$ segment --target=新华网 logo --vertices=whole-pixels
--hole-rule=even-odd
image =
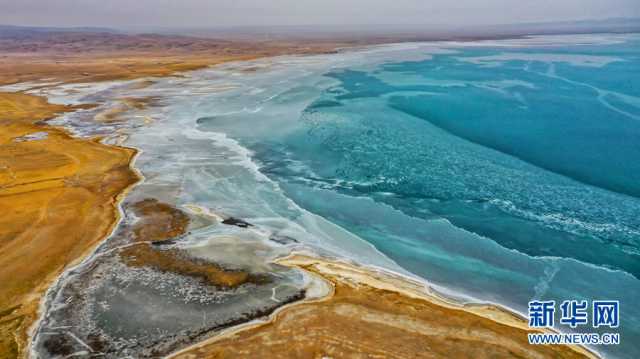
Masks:
[[[591,317],[591,327],[596,328],[604,327],[613,328],[618,328],[620,324],[620,303],[616,300],[593,300],[590,307],[587,300],[565,300],[556,308],[556,302],[552,300],[544,301],[537,300],[529,302],[528,306],[529,328],[555,328],[556,310],[559,309],[559,323],[573,329],[590,324],[589,317]],[[609,345],[620,344],[620,333],[549,333],[529,333],[529,343],[537,345],[564,344]]]

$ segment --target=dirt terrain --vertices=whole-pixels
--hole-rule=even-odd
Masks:
[[[106,33],[38,33],[22,37],[4,35],[0,31],[0,85],[27,81],[66,82],[87,82],[130,79],[154,76],[165,76],[179,72],[193,70],[233,60],[245,60],[268,56],[335,52],[337,48],[356,45],[367,44],[366,40],[310,43],[306,41],[274,41],[270,42],[240,41],[235,42],[213,39],[181,36],[145,35],[133,35]]]

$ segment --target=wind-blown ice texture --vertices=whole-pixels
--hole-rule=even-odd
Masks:
[[[256,227],[249,233],[235,233],[237,253],[226,259],[234,261],[258,242],[265,247],[273,235],[294,238],[302,246],[392,270],[417,275],[464,298],[496,302],[524,312],[530,299],[620,299],[622,346],[597,349],[613,356],[631,358],[640,356],[640,309],[634,306],[640,301],[640,201],[638,197],[640,169],[639,36],[632,35],[547,37],[492,42],[408,44],[377,47],[333,55],[279,58],[223,66],[193,73],[184,78],[163,79],[147,89],[128,94],[106,89],[93,97],[151,96],[158,98],[155,105],[138,116],[152,118],[152,123],[122,130],[130,135],[126,143],[142,150],[136,164],[146,178],[131,196],[151,195],[176,206],[195,205],[251,222]],[[222,261],[227,254],[217,249],[224,235],[219,227],[206,227],[185,236],[183,246],[195,255]],[[57,121],[71,126],[78,134],[114,131],[108,128],[95,129],[75,113]],[[56,295],[76,280],[71,273],[51,294],[46,317],[55,319]],[[269,258],[287,251],[281,248],[253,252]]]
[[[554,37],[480,44],[441,44],[389,52],[383,62],[373,54],[329,70],[321,77],[309,75],[295,87],[277,93],[272,86],[255,88],[241,99],[244,105],[235,112],[229,106],[230,97],[216,100],[217,114],[199,119],[199,129],[226,133],[251,149],[263,172],[276,182],[296,204],[337,224],[368,241],[401,266],[436,283],[478,299],[499,302],[524,312],[530,299],[619,299],[622,306],[622,346],[596,349],[620,357],[638,357],[640,348],[631,338],[640,336],[640,311],[634,305],[640,301],[640,71],[640,38],[631,35],[610,37]],[[309,103],[298,113],[301,102]],[[269,91],[270,96],[260,96],[261,91]]]

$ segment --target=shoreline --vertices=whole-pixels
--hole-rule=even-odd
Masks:
[[[331,283],[322,277],[312,272],[304,271],[305,274],[311,276],[316,281],[320,282],[328,287],[326,292],[317,297],[308,298],[307,296],[300,300],[289,303],[279,307],[266,317],[254,319],[250,321],[234,326],[222,330],[218,333],[211,337],[194,343],[181,349],[171,353],[165,356],[166,359],[175,358],[192,350],[203,347],[210,343],[218,341],[229,337],[239,332],[256,328],[276,320],[279,313],[286,310],[291,307],[294,307],[301,304],[321,302],[330,300],[334,294],[335,290]],[[286,265],[276,260],[276,263]]]
[[[141,154],[142,149],[124,145],[117,137],[115,143],[108,143],[110,136],[83,138],[74,133],[73,129],[62,125],[48,123],[59,117],[96,104],[60,104],[56,102],[50,102],[50,95],[41,91],[61,86],[86,83],[123,82],[175,76],[181,77],[185,73],[199,70],[234,61],[249,61],[266,56],[252,53],[251,55],[219,57],[194,66],[180,67],[150,76],[146,74],[133,74],[95,79],[91,77],[79,78],[76,73],[60,73],[59,81],[52,82],[46,78],[11,81],[5,82],[0,76],[0,105],[16,106],[10,102],[15,97],[24,98],[30,101],[40,101],[46,109],[37,108],[29,111],[36,112],[25,123],[22,117],[13,119],[11,111],[15,111],[14,107],[0,108],[4,112],[9,110],[6,121],[19,129],[16,135],[9,127],[0,131],[0,140],[5,137],[9,140],[31,133],[45,132],[50,135],[40,140],[24,141],[23,144],[28,145],[32,142],[38,145],[47,146],[46,142],[52,140],[51,134],[79,145],[93,146],[107,150],[129,152],[126,170],[134,174],[135,178],[120,191],[100,205],[105,206],[112,202],[113,217],[99,224],[108,226],[84,251],[74,256],[52,272],[39,279],[40,283],[31,289],[18,300],[13,297],[12,302],[17,305],[3,308],[3,324],[9,325],[16,320],[20,320],[16,332],[11,329],[5,329],[11,333],[11,340],[16,346],[16,357],[31,357],[31,344],[38,326],[44,317],[43,309],[46,305],[49,292],[54,289],[67,272],[71,271],[86,262],[118,229],[124,214],[121,205],[131,190],[144,181],[144,176],[140,170],[135,167],[135,160]],[[33,190],[26,192],[27,195],[41,191],[49,191],[50,187],[42,187],[37,185]],[[14,356],[13,349],[7,348],[10,357]],[[6,349],[0,341],[0,354]],[[9,196],[22,194],[9,192]],[[37,93],[28,93],[35,89]],[[64,177],[55,181],[64,181]],[[12,74],[6,74],[11,78]]]
[[[66,128],[50,125],[46,121],[83,107],[52,104],[43,97],[18,92],[14,93],[0,93],[7,126],[0,132],[1,146],[9,153],[2,158],[9,178],[3,178],[2,201],[7,201],[7,222],[1,237],[10,241],[2,243],[3,256],[0,260],[10,267],[4,275],[16,275],[13,279],[7,278],[2,293],[3,305],[8,305],[10,309],[3,316],[2,331],[13,336],[0,345],[0,352],[10,356],[24,356],[31,336],[32,325],[41,317],[41,307],[43,296],[69,265],[74,265],[100,244],[116,227],[119,217],[118,206],[127,191],[137,180],[130,165],[136,150],[119,146],[111,146],[94,139],[81,139],[74,136]],[[35,266],[20,269],[24,261],[17,258],[24,256],[45,257]],[[41,139],[19,142],[14,139],[38,131],[47,135]],[[42,232],[65,237],[53,250],[46,243],[51,239]],[[44,172],[38,167],[33,168],[34,164],[44,165]],[[34,221],[26,226],[20,222],[26,220]],[[103,190],[99,191],[92,190],[97,186]],[[126,167],[121,167],[120,161],[124,161]],[[75,240],[81,235],[84,240]]]
[[[27,358],[35,357],[32,346],[36,331],[44,317],[47,300],[50,294],[64,278],[65,274],[72,271],[86,263],[117,230],[124,217],[124,212],[122,204],[128,194],[138,185],[144,181],[144,177],[141,171],[135,167],[135,162],[142,150],[132,147],[124,146],[121,144],[109,144],[103,143],[101,138],[100,143],[109,146],[126,148],[135,151],[128,165],[131,170],[137,175],[137,181],[132,183],[115,197],[117,213],[110,229],[100,241],[98,241],[94,247],[87,250],[87,252],[77,257],[75,261],[70,263],[47,287],[39,302],[36,320],[31,325],[28,329],[28,338],[25,352],[28,352]]]
[[[276,263],[299,268],[314,267],[322,268],[320,272],[355,280],[356,282],[368,284],[378,288],[397,292],[413,298],[426,300],[430,302],[447,308],[465,311],[488,319],[493,321],[519,329],[549,333],[561,333],[558,331],[545,329],[541,330],[532,330],[527,324],[526,315],[501,304],[492,302],[460,302],[455,298],[449,297],[445,294],[433,289],[431,284],[424,278],[417,279],[382,268],[374,267],[346,261],[340,258],[327,258],[304,252],[293,252],[287,256],[277,259]],[[600,354],[582,346],[570,346],[592,355],[591,358],[601,358]]]
[[[256,319],[246,323],[226,329],[211,337],[169,354],[165,358],[175,358],[190,359],[208,355],[214,353],[212,357],[227,357],[219,352],[213,352],[210,347],[226,340],[233,342],[238,336],[250,331],[260,332],[262,328],[277,323],[286,312],[305,305],[329,302],[336,296],[336,286],[345,284],[352,285],[356,288],[364,285],[380,290],[391,292],[420,301],[424,301],[442,307],[458,311],[462,311],[505,326],[523,331],[550,333],[557,333],[553,330],[530,330],[526,324],[526,320],[517,313],[497,304],[461,304],[444,297],[440,294],[431,292],[418,281],[400,274],[387,272],[383,269],[371,268],[339,259],[321,257],[307,252],[294,252],[284,257],[276,259],[275,263],[300,270],[314,279],[325,283],[330,289],[320,297],[308,298],[281,306],[265,318]],[[601,358],[601,355],[584,346],[570,345],[572,346],[560,346],[585,357],[595,359]],[[225,343],[220,346],[233,346],[233,343]]]
[[[428,300],[433,303],[452,309],[462,310],[505,325],[524,330],[530,330],[526,322],[526,314],[500,303],[480,300],[464,293],[458,293],[446,287],[432,284],[428,280],[417,275],[410,276],[377,266],[360,263],[347,255],[343,257],[339,256],[334,259],[322,258],[314,254],[305,255],[304,252],[294,252],[287,256],[276,260],[274,263],[305,270],[301,268],[312,263],[334,264],[339,263],[346,267],[355,268],[365,273],[361,277],[365,283],[372,278],[376,281],[386,282],[376,277],[385,277],[388,282],[388,289],[406,294],[412,297]],[[236,333],[252,329],[276,320],[279,313],[297,305],[329,300],[332,294],[320,299],[305,299],[288,304],[279,308],[269,315],[266,320],[259,319],[226,329],[210,338],[187,347],[171,354],[167,357],[172,358],[204,345],[221,340]],[[601,354],[587,346],[569,346],[577,352],[592,358],[602,358]],[[373,47],[383,47],[388,45],[405,44],[405,42],[397,43],[369,45]],[[402,288],[407,284],[417,287],[408,291]],[[370,245],[381,255],[386,256],[370,243],[365,241],[365,243]],[[545,330],[542,332],[555,333],[562,333],[561,331],[551,330]],[[357,46],[355,50],[368,48],[370,46]],[[466,298],[468,302],[462,301],[456,298]],[[340,50],[352,50],[355,48],[344,48]],[[416,288],[422,287],[423,291]],[[433,41],[438,44],[441,41]],[[395,282],[404,283],[399,285]]]
[[[334,260],[315,257],[293,252],[286,257],[277,259],[275,263],[299,269],[328,283],[332,282],[318,273],[306,271],[305,267],[321,267],[331,275],[343,275],[349,278],[349,271],[353,271],[350,278],[377,288],[397,292],[416,299],[428,300],[432,303],[448,308],[465,311],[499,323],[522,329],[527,329],[523,314],[498,303],[485,302],[469,303],[454,303],[455,299],[451,298],[433,288],[425,278],[423,283],[414,278],[382,268],[362,266],[357,263],[349,264],[345,260],[349,258],[339,258]],[[101,138],[100,143],[106,146],[128,148],[134,152],[128,165],[130,170],[136,173],[138,179],[114,197],[115,205],[117,209],[116,217],[106,234],[95,245],[66,266],[62,272],[47,287],[45,294],[40,301],[37,315],[37,319],[29,329],[27,348],[31,349],[31,342],[33,334],[43,317],[43,309],[50,290],[56,287],[59,280],[63,279],[66,272],[71,271],[80,266],[96,252],[104,242],[108,240],[120,226],[123,216],[122,202],[135,187],[144,182],[144,174],[135,167],[135,162],[142,150],[138,148],[103,143]],[[280,307],[267,317],[266,323],[260,319],[241,324],[227,329],[209,339],[196,343],[168,356],[174,357],[189,350],[203,346],[211,342],[216,342],[236,333],[260,327],[270,322],[275,321],[280,313],[299,305],[330,300],[335,293],[333,291],[322,298],[307,300],[306,298]],[[598,354],[585,347],[579,347],[580,350],[571,348],[591,358],[599,358]],[[335,272],[330,272],[329,267],[334,267]],[[247,60],[237,60],[243,62]]]

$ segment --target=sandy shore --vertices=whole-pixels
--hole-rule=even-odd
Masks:
[[[524,319],[513,313],[493,305],[460,305],[425,290],[424,285],[404,278],[370,270],[344,262],[319,258],[306,255],[295,254],[279,260],[279,264],[302,269],[331,288],[321,297],[290,304],[281,308],[268,319],[233,328],[215,337],[174,354],[172,358],[190,359],[197,358],[250,358],[259,357],[282,358],[440,358],[445,357],[476,358],[516,357],[537,358],[597,358],[596,354],[576,346],[530,346],[527,341],[528,328]]]

